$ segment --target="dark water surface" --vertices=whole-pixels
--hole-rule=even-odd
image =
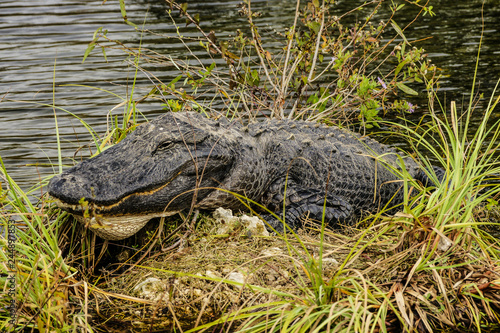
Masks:
[[[125,97],[129,93],[134,71],[123,52],[107,50],[107,63],[96,49],[83,65],[82,57],[95,30],[101,26],[109,30],[108,36],[132,46],[138,46],[142,35],[123,22],[117,1],[109,1],[103,6],[101,1],[72,1],[38,0],[0,1],[0,101],[0,154],[11,176],[26,189],[35,184],[39,177],[54,173],[54,169],[45,165],[57,161],[56,136],[53,107],[48,107],[55,98],[55,105],[79,116],[101,133],[106,129],[106,114],[123,100],[103,90]],[[442,87],[448,100],[468,100],[481,32],[481,1],[456,0],[452,1],[434,1],[435,17],[426,16],[405,32],[410,41],[428,37],[433,37],[414,45],[424,47],[445,76]],[[481,91],[488,97],[500,75],[500,1],[486,1],[484,15],[485,33],[478,75]],[[244,20],[237,15],[238,1],[221,1],[192,1],[189,5],[193,13],[198,12],[207,31],[214,30],[218,36],[225,36],[244,26]],[[173,37],[176,31],[165,11],[167,7],[163,1],[137,1],[127,1],[128,19],[140,25],[146,17],[146,28]],[[90,137],[78,120],[61,110],[56,110],[65,160],[69,164],[78,147],[89,142]],[[253,1],[253,7],[263,13],[258,23],[279,30],[292,24],[295,1]],[[174,57],[183,55],[186,51],[176,40],[145,33],[142,37],[142,46]],[[150,68],[166,83],[177,75],[170,67]],[[140,104],[141,111],[151,116],[161,112],[160,102]],[[139,95],[148,91],[152,84],[145,75],[138,75]],[[340,10],[348,8],[360,1],[344,1],[339,4]],[[193,27],[184,30],[183,34],[197,36]],[[79,86],[62,86],[66,84],[88,85],[102,90],[92,89]],[[425,105],[425,99],[416,98],[415,104]],[[202,60],[209,60],[205,53],[198,53]],[[112,113],[121,114],[124,107],[120,107]],[[55,81],[56,85],[54,97],[52,85]],[[398,22],[412,19],[408,16]]]

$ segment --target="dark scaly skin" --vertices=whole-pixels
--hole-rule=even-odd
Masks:
[[[216,121],[193,112],[168,113],[140,126],[124,140],[94,158],[83,162],[53,178],[49,185],[49,193],[62,202],[61,206],[74,214],[81,214],[78,204],[82,197],[93,207],[90,213],[99,216],[123,217],[144,214],[155,215],[192,208],[213,209],[220,207],[245,210],[245,205],[232,194],[212,189],[216,187],[240,194],[267,207],[279,216],[283,216],[283,199],[286,207],[285,222],[294,228],[300,225],[300,217],[307,212],[312,219],[322,220],[326,195],[325,220],[332,225],[341,222],[352,222],[364,212],[374,212],[389,203],[393,206],[402,202],[401,181],[380,162],[376,162],[375,156],[398,169],[398,156],[394,150],[369,138],[363,138],[349,131],[307,122],[270,120],[245,126],[223,119]],[[404,157],[405,167],[411,176],[421,179],[423,174],[411,158]],[[277,220],[267,214],[266,218],[275,229],[284,229]],[[195,187],[201,189],[193,197]]]

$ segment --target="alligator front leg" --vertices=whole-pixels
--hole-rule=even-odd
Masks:
[[[342,198],[331,195],[327,195],[325,199],[325,194],[313,189],[301,189],[296,191],[290,188],[284,209],[284,222],[293,229],[299,229],[303,224],[303,218],[307,216],[311,219],[318,221],[322,221],[324,215],[324,220],[328,225],[333,226],[350,220],[353,214],[352,207],[349,203]],[[277,194],[269,206],[279,218],[283,220],[283,195]],[[274,230],[281,233],[285,229],[283,223],[271,214],[266,214],[262,216]]]

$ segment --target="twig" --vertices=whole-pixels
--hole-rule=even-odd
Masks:
[[[317,35],[315,50],[310,70],[307,78],[307,82],[303,86],[300,92],[297,97],[290,113],[289,114],[288,119],[292,119],[296,109],[302,96],[305,92],[312,78],[316,65],[316,63],[320,46],[321,39],[324,27],[325,8],[325,4],[323,0],[322,6],[321,21],[321,25]]]
[[[270,76],[269,71],[263,58],[262,57],[260,41],[257,34],[256,33],[257,30],[251,16],[251,2],[252,1],[248,0],[248,15],[247,17],[249,22],[254,43],[255,49],[260,60],[260,62],[268,80],[274,91],[279,94],[279,90],[275,83],[273,81]]]
[[[291,76],[289,75],[287,80],[285,80],[287,71],[287,66],[290,56],[292,45],[293,38],[297,24],[300,6],[300,0],[297,0],[294,22],[292,29],[289,33],[288,38],[287,52],[283,66],[282,76],[281,89],[280,93],[278,96],[278,100],[284,100],[284,97],[287,91],[289,79]],[[283,119],[284,117],[284,108],[281,108],[280,112]],[[289,72],[293,73],[294,69]]]

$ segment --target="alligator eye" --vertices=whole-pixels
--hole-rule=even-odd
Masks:
[[[162,151],[167,150],[173,147],[174,146],[174,142],[170,141],[164,141],[160,143],[159,143],[155,150],[153,151],[152,155],[154,155],[159,152]]]

